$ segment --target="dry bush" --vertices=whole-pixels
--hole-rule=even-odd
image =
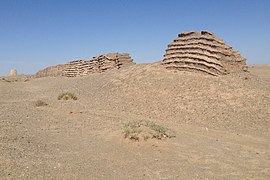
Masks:
[[[175,137],[174,132],[174,131],[150,121],[132,121],[125,124],[124,123],[123,129],[123,133],[125,138],[136,141],[151,139],[157,139],[161,140],[162,139]]]
[[[39,107],[43,106],[47,106],[48,104],[45,102],[41,100],[37,100],[36,102],[35,100],[35,106]]]
[[[60,100],[77,100],[78,99],[76,95],[73,93],[69,92],[65,92],[60,94],[59,94],[57,99]]]

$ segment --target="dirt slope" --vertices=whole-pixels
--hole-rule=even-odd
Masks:
[[[157,64],[150,65],[135,65],[126,68],[80,78],[44,78],[13,82],[0,81],[0,179],[207,179],[270,179],[270,174],[270,82],[270,71],[264,72],[264,77],[260,77],[259,70],[240,74],[215,77],[193,73],[168,71]],[[121,134],[122,124],[131,120],[150,120],[175,130],[177,137],[163,141],[153,140],[145,142],[131,142],[124,140]],[[74,92],[78,97],[78,101],[57,101],[58,94],[66,91]],[[46,101],[50,105],[43,107],[35,107],[34,102],[39,99]]]

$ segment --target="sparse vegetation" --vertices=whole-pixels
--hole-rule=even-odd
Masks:
[[[77,100],[78,99],[76,95],[73,93],[69,92],[65,92],[60,94],[59,94],[57,99],[60,100]]]
[[[171,130],[167,128],[150,121],[131,121],[123,125],[123,131],[124,137],[129,139],[132,140],[137,141],[151,139],[159,139],[159,140],[167,138],[175,137],[175,133]]]
[[[47,106],[48,104],[45,102],[41,100],[37,100],[36,102],[35,100],[35,106],[39,107],[43,106]]]

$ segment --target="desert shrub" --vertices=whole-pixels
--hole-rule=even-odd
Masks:
[[[124,134],[124,138],[125,138],[136,141],[151,139],[157,139],[161,140],[162,139],[175,137],[174,132],[174,131],[150,121],[131,121],[123,125],[123,129],[122,133]]]
[[[39,107],[43,106],[47,106],[48,104],[45,102],[41,100],[37,100],[36,102],[35,100],[35,106]]]
[[[77,100],[78,99],[76,95],[73,93],[69,92],[65,92],[58,95],[58,100]]]

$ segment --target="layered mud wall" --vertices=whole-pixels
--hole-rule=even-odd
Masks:
[[[205,73],[213,75],[222,75],[227,74],[233,72],[246,71],[246,62],[245,58],[241,57],[240,52],[234,50],[229,46],[225,44],[223,40],[217,37],[212,33],[207,31],[195,32],[191,32],[186,32],[180,33],[176,39],[170,44],[169,44],[163,59],[162,64],[168,69],[180,70],[187,71],[193,71]]]
[[[48,67],[42,70],[38,71],[35,75],[35,77],[44,77],[51,76],[55,77],[59,76],[72,77],[83,76],[88,75],[92,73],[99,73],[112,69],[119,69],[119,68],[135,64],[128,53],[108,53],[110,54],[105,54],[93,57],[93,59],[88,61],[84,60],[76,60],[69,62],[68,63],[55,66]]]

